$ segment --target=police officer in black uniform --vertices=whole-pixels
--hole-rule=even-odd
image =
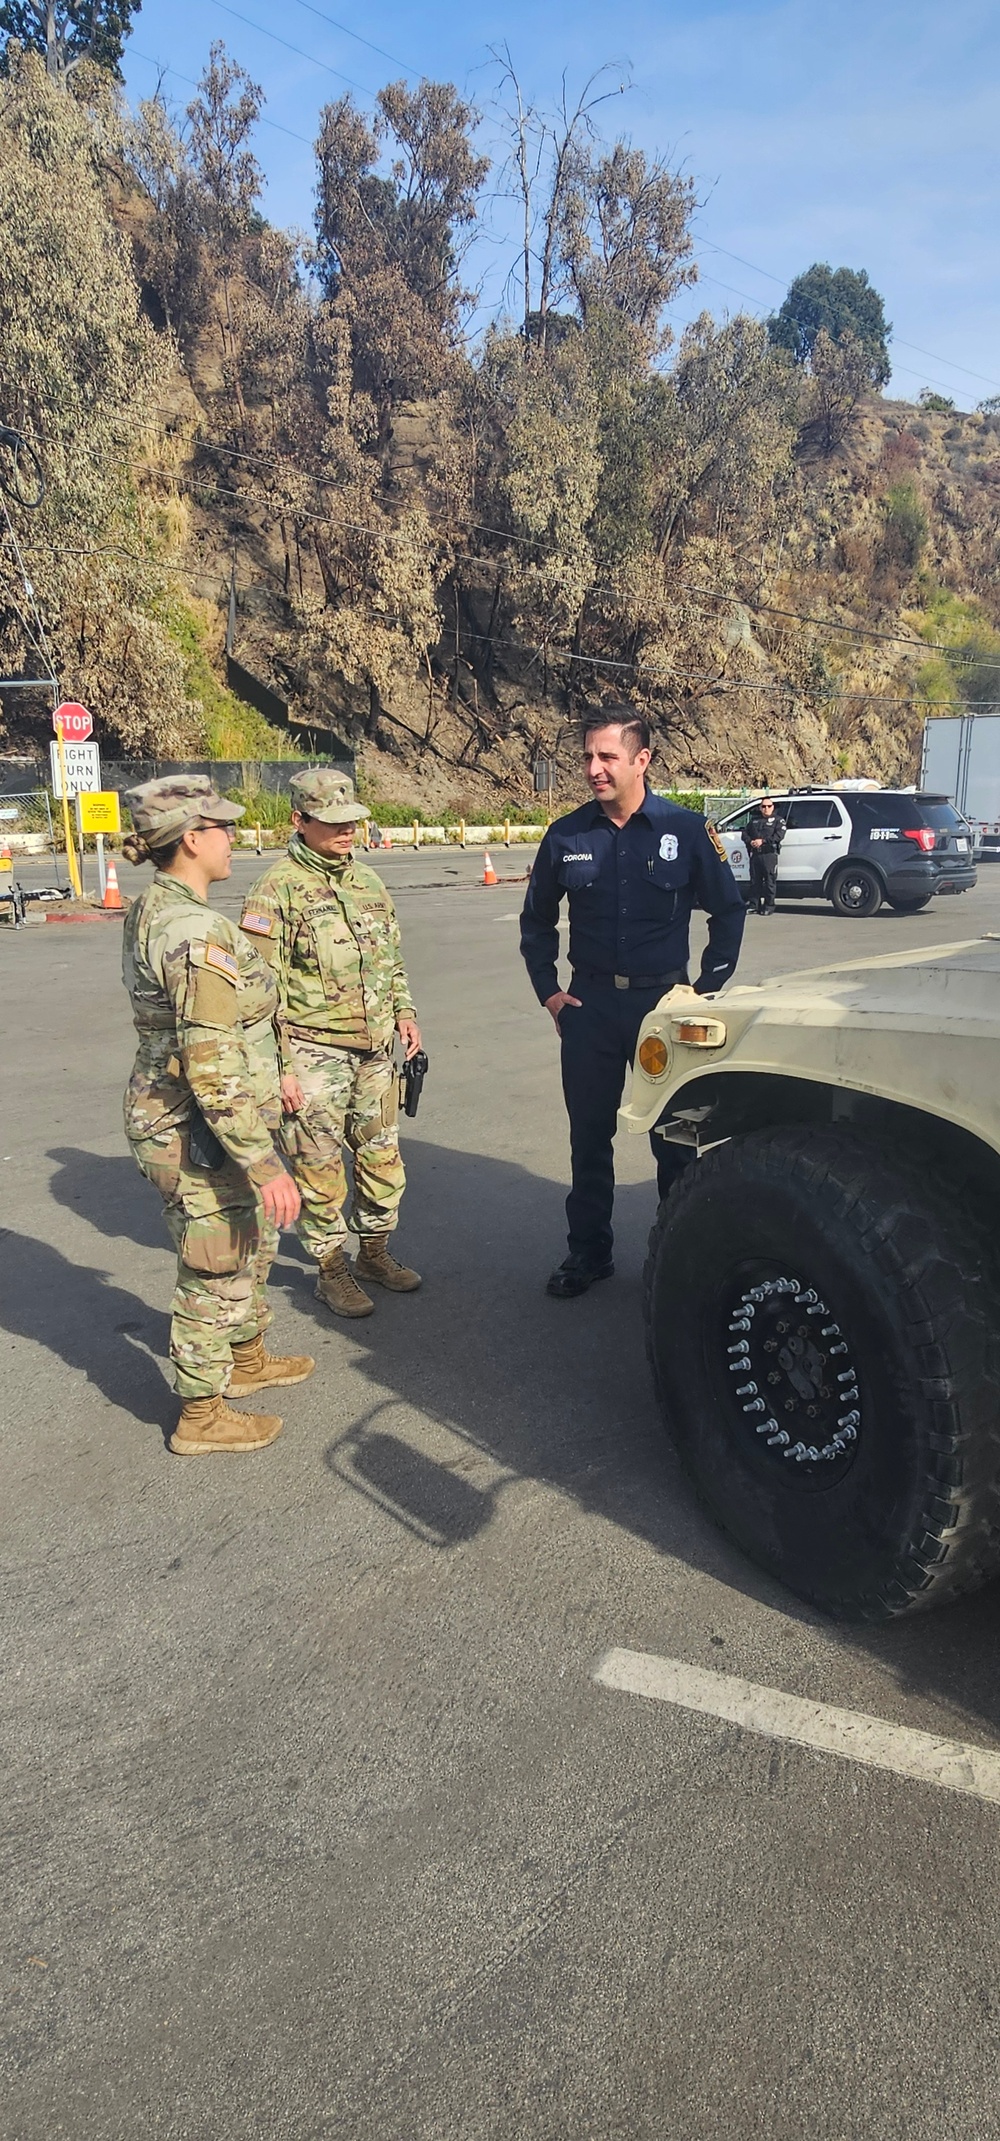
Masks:
[[[751,898],[758,914],[769,915],[775,912],[777,873],[780,848],[787,828],[785,821],[776,811],[773,799],[765,796],[755,807],[741,836],[748,853],[750,876]]]
[[[710,913],[709,937],[696,989],[705,995],[722,987],[736,967],[745,919],[743,899],[717,835],[701,816],[652,795],[644,779],[651,755],[649,724],[625,705],[604,708],[585,731],[585,770],[594,800],[550,825],[539,848],[521,918],[521,948],[536,995],[553,1017],[561,1042],[563,1090],[570,1122],[572,1186],[567,1201],[569,1256],[549,1280],[547,1291],[559,1299],[583,1294],[595,1280],[612,1276],[613,1137],[627,1068],[632,1061],[642,1020],[671,986],[688,981],[689,922],[695,902]],[[560,989],[557,972],[559,908],[565,895],[569,907],[571,990]],[[660,1195],[665,1195],[682,1162],[676,1148],[651,1136]]]

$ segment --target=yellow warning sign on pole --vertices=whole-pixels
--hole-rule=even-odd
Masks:
[[[84,835],[119,834],[121,829],[120,799],[116,791],[80,793],[76,796],[80,832]]]

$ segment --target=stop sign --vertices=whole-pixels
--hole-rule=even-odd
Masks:
[[[65,702],[53,712],[53,727],[57,733],[61,732],[64,742],[84,742],[90,738],[93,732],[93,720],[91,714],[80,704],[73,702]]]

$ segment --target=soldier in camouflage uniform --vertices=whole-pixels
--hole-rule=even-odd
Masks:
[[[417,1290],[421,1278],[388,1253],[405,1184],[398,1134],[398,1079],[393,1060],[394,1034],[400,1033],[408,1057],[420,1048],[420,1036],[402,958],[395,908],[380,878],[351,854],[358,821],[369,814],[357,801],[351,781],[330,769],[314,769],[291,782],[294,833],[285,857],[268,867],[243,905],[242,928],[270,965],[280,997],[279,1038],[284,1114],[283,1145],[302,1198],[299,1236],[320,1265],[316,1297],[345,1316],[368,1316],[375,1304],[358,1280],[362,1278],[398,1293]],[[345,1144],[353,1156],[354,1189],[351,1222],[361,1244],[356,1267],[347,1257]]]
[[[264,1289],[281,1225],[295,1221],[300,1199],[274,1147],[281,1121],[275,1031],[277,995],[271,974],[236,925],[207,906],[208,887],[230,875],[232,824],[244,813],[215,793],[205,777],[179,776],[145,784],[124,796],[136,828],[124,845],[130,861],[153,860],[157,875],[127,914],[124,933],[123,973],[140,1045],[125,1100],[125,1127],[132,1154],[164,1200],[166,1221],[178,1255],[178,1277],[172,1304],[170,1350],[183,1411],[169,1446],[181,1454],[256,1449],[273,1440],[283,1424],[276,1416],[240,1415],[224,1402],[224,1392],[236,1396],[305,1380],[315,1365],[310,1357],[273,1358],[265,1350],[262,1336],[270,1321]]]

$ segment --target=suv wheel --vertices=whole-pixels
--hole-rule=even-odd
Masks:
[[[894,897],[889,893],[888,898],[890,905],[895,912],[902,914],[914,914],[924,910],[930,904],[932,895],[921,896],[907,899]]]
[[[880,879],[873,869],[862,863],[849,863],[837,876],[830,889],[829,896],[835,911],[842,916],[863,917],[874,915],[882,905],[883,889]]]
[[[646,1268],[647,1345],[670,1436],[712,1514],[756,1563],[824,1611],[846,1618],[884,1619],[974,1588],[1000,1567],[1000,1377],[996,1352],[1000,1291],[967,1212],[903,1158],[886,1160],[874,1143],[834,1130],[795,1127],[756,1132],[727,1142],[685,1171],[661,1207]]]

